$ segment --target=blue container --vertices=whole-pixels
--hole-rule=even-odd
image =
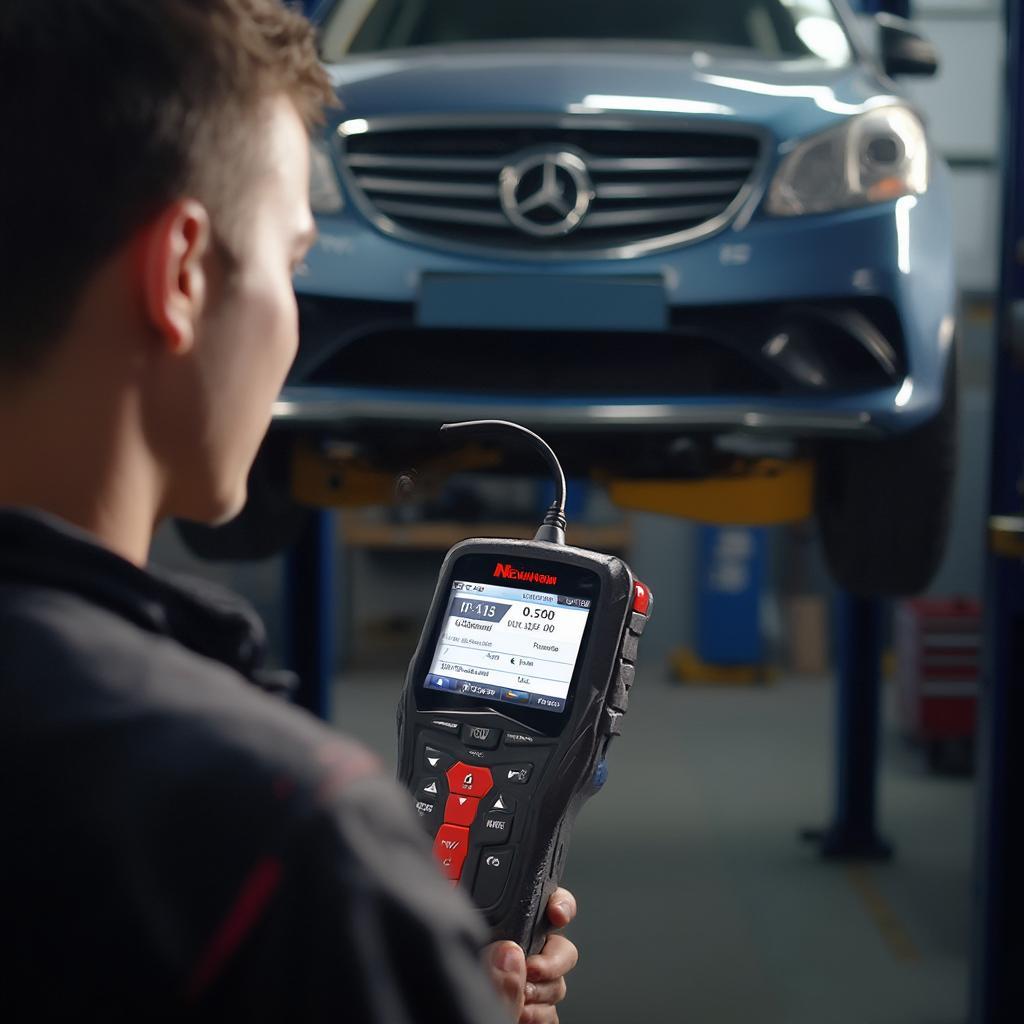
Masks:
[[[698,545],[697,618],[696,655],[702,662],[714,665],[761,665],[765,657],[760,618],[761,599],[765,580],[767,532],[764,528],[701,525],[699,529]]]

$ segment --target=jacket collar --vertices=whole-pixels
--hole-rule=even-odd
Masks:
[[[173,638],[196,653],[224,663],[263,688],[276,691],[294,689],[295,680],[291,673],[270,672],[264,668],[267,634],[254,608],[230,591],[208,581],[153,568],[141,569],[99,544],[90,534],[40,510],[0,508],[0,582],[19,582],[71,592],[104,607],[148,631]]]

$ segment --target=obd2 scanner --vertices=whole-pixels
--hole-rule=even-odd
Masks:
[[[651,613],[652,595],[619,558],[565,545],[565,479],[555,454],[541,438],[517,424],[500,421],[475,421],[443,425],[442,431],[515,433],[530,440],[551,467],[556,481],[555,499],[533,541],[473,539],[456,544],[447,554],[399,705],[399,778],[413,793],[416,809],[434,840],[433,851],[448,879],[467,890],[493,927],[495,938],[516,940],[530,955],[541,950],[547,931],[546,906],[564,868],[572,826],[582,804],[600,789],[606,778],[609,741],[619,733],[634,679],[638,641]]]

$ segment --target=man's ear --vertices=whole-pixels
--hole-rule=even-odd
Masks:
[[[211,231],[209,214],[202,204],[192,199],[179,199],[165,208],[157,217],[143,228],[138,239],[145,313],[170,353],[183,354],[191,350],[195,340],[197,326],[204,307],[207,284],[203,261],[210,243]]]

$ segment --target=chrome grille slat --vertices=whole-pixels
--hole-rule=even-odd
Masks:
[[[381,177],[369,175],[360,175],[355,178],[361,188],[369,192],[444,198],[448,197],[463,198],[497,199],[499,192],[497,183],[491,184],[464,182],[411,180]]]
[[[508,226],[508,222],[500,212],[496,212],[444,206],[437,206],[390,200],[380,200],[375,204],[381,211],[390,216],[436,221],[504,228]]]
[[[348,165],[353,168],[364,168],[413,171],[422,170],[436,172],[488,172],[499,173],[507,161],[501,158],[460,158],[410,157],[379,154],[352,153],[347,158]]]
[[[744,178],[719,181],[709,181],[670,183],[610,184],[597,185],[595,190],[597,199],[619,200],[672,198],[691,196],[701,196],[725,194],[734,194],[744,185]]]
[[[692,204],[660,207],[648,207],[640,209],[597,212],[589,214],[581,225],[581,230],[663,223],[676,221],[697,220],[717,214],[723,211],[725,203]]]
[[[746,158],[668,157],[670,158],[596,158],[587,164],[594,172],[693,172],[750,171],[755,164],[755,160]]]
[[[572,115],[496,115],[475,120],[436,117],[382,118],[362,123],[358,134],[338,133],[343,174],[357,206],[386,234],[461,251],[542,259],[566,256],[590,258],[631,257],[695,241],[727,225],[755,190],[767,151],[757,130],[731,124],[686,122],[676,118],[619,118]],[[560,167],[557,189],[536,169],[551,158]],[[513,190],[500,177],[506,168],[514,169]]]

